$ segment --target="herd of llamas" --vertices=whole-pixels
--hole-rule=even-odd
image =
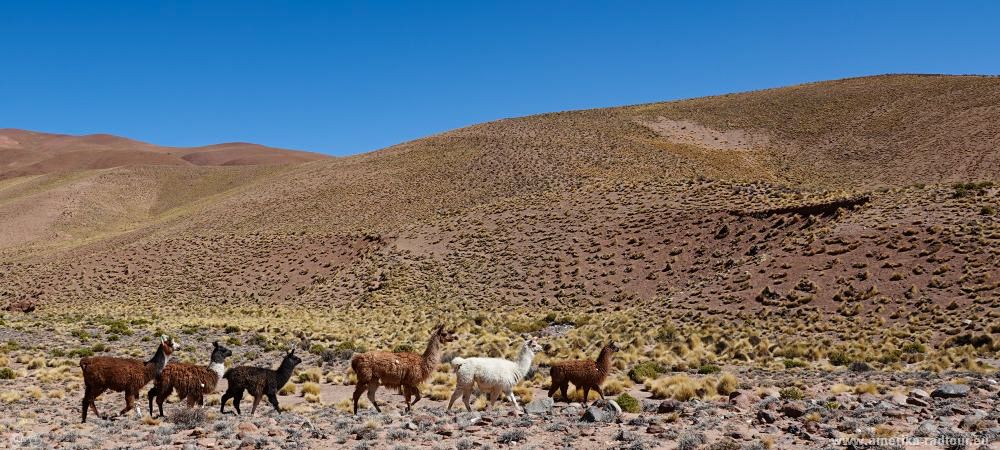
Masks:
[[[174,392],[191,407],[204,405],[204,396],[214,392],[220,378],[225,378],[229,384],[221,399],[220,412],[225,413],[226,404],[231,398],[236,415],[241,414],[240,404],[246,391],[254,397],[250,415],[255,414],[258,405],[265,396],[275,410],[280,412],[277,394],[288,381],[301,360],[293,349],[288,351],[277,369],[248,366],[237,366],[225,371],[225,361],[233,352],[214,341],[208,366],[183,363],[167,363],[179,345],[166,335],[160,337],[158,346],[152,358],[147,361],[131,358],[104,356],[83,357],[80,361],[85,389],[82,405],[82,421],[86,422],[89,409],[101,418],[95,404],[97,397],[107,390],[125,393],[126,406],[116,415],[121,416],[134,407],[138,417],[144,415],[137,402],[140,390],[150,382],[155,382],[147,394],[149,414],[153,414],[154,399],[162,418],[164,401]],[[366,393],[373,407],[381,412],[374,393],[381,386],[397,389],[404,397],[407,413],[421,398],[419,385],[428,380],[441,363],[443,345],[456,339],[456,333],[440,325],[434,329],[423,353],[373,351],[354,355],[350,363],[357,379],[353,397],[353,410],[357,415],[359,399]],[[447,407],[448,412],[460,396],[467,410],[472,411],[470,399],[475,388],[486,397],[489,409],[500,397],[511,402],[516,413],[522,410],[513,393],[514,387],[527,375],[535,354],[543,349],[534,337],[525,335],[516,361],[489,357],[454,358],[450,361],[456,375],[456,387]],[[567,390],[569,382],[583,391],[585,402],[592,389],[603,399],[604,395],[600,387],[611,371],[613,353],[620,350],[614,342],[602,348],[596,360],[570,360],[551,364],[551,387],[548,394],[551,398],[558,390],[568,402]]]

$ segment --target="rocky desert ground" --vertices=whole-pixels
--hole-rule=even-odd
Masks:
[[[243,144],[171,149],[103,135],[80,138],[0,129],[0,158],[10,158],[0,180],[0,423],[4,445],[13,448],[614,448],[753,449],[1000,448],[1000,186],[1000,77],[891,75],[824,82],[740,94],[606,109],[555,113],[486,123],[351,157],[327,158]],[[84,386],[79,358],[96,355],[149,359],[163,333],[182,343],[172,360],[207,365],[213,341],[233,350],[225,365],[275,366],[294,347],[303,360],[277,398],[287,410],[277,414],[265,401],[254,416],[218,413],[225,379],[200,409],[170,400],[164,417],[79,418]],[[375,350],[421,352],[438,323],[455,330],[457,339],[444,346],[442,363],[420,387],[425,398],[410,412],[403,411],[402,396],[383,387],[378,394],[384,412],[351,413],[352,354]],[[523,334],[535,337],[543,348],[514,392],[528,413],[516,415],[508,402],[488,412],[480,395],[474,412],[444,411],[456,381],[449,361],[456,356],[516,357]],[[621,346],[603,388],[608,401],[546,401],[551,364],[565,359],[592,358],[610,341]],[[123,408],[123,393],[106,392],[96,403],[102,414]],[[31,155],[47,155],[60,164],[35,162]]]

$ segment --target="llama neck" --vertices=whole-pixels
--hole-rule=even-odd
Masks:
[[[522,348],[516,361],[518,370],[522,376],[527,373],[530,368],[533,359],[534,353],[530,346],[526,344]]]
[[[208,369],[217,374],[220,379],[223,377],[225,371],[225,367],[223,363],[213,362],[208,365]]]
[[[294,368],[294,364],[292,364],[288,359],[284,359],[276,372],[277,382],[278,387],[284,386],[291,377]]]
[[[164,350],[163,345],[160,345],[152,358],[148,361],[145,364],[147,374],[147,378],[151,379],[159,376],[166,365],[169,357]]]
[[[612,353],[608,347],[603,347],[596,361],[596,364],[599,371],[606,374],[610,371],[611,367],[611,357]]]
[[[438,335],[434,335],[428,343],[422,358],[423,358],[423,367],[426,374],[434,371],[440,362],[441,356],[440,343]]]

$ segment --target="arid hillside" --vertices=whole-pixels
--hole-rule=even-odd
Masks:
[[[136,142],[136,152],[180,161],[188,166],[141,165],[16,177],[0,181],[0,246],[0,302],[34,301],[41,308],[72,305],[130,307],[153,303],[193,311],[208,301],[235,307],[275,305],[317,308],[420,304],[489,310],[497,305],[559,311],[653,308],[694,321],[708,317],[736,322],[772,313],[793,327],[820,316],[847,324],[873,320],[915,327],[936,342],[948,337],[933,330],[1000,313],[1000,236],[997,182],[1000,172],[1000,78],[902,75],[850,79],[699,99],[606,109],[556,113],[484,123],[357,156],[278,166],[192,167],[268,160],[262,148],[225,145],[173,153]],[[114,142],[114,148],[134,145],[116,138],[82,137],[83,141]],[[8,140],[30,141],[8,132]]]
[[[195,147],[164,147],[106,134],[98,134],[79,136],[45,133],[7,128],[0,130],[0,180],[23,176],[142,165],[173,166],[216,166],[292,164],[328,158],[322,154],[272,148],[248,143],[232,143]]]

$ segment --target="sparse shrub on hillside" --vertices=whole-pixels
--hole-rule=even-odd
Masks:
[[[12,368],[8,367],[2,367],[0,370],[0,379],[7,380],[12,380],[16,378],[16,374]]]
[[[830,364],[837,366],[844,366],[850,364],[852,361],[846,352],[840,351],[834,351],[829,354],[828,357]]]
[[[804,361],[796,359],[784,359],[783,364],[786,369],[790,369],[807,367],[809,364]]]
[[[699,367],[698,372],[700,374],[712,374],[717,373],[721,371],[721,367],[714,365],[703,365]]]
[[[800,400],[805,397],[804,393],[797,387],[788,387],[780,390],[779,393],[780,398],[788,400]]]
[[[628,372],[628,376],[634,383],[642,383],[649,379],[655,378],[667,371],[664,367],[658,363],[653,361],[645,361],[633,366]]]
[[[641,405],[637,399],[630,395],[626,393],[621,393],[616,399],[616,403],[621,407],[624,412],[633,413],[637,413],[641,411]]]

